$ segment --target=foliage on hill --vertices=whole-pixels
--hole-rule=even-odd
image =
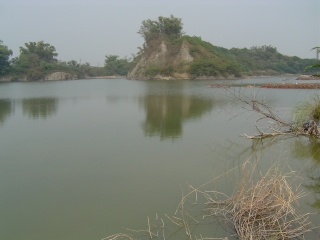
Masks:
[[[275,75],[287,73],[292,74],[302,73],[306,67],[314,63],[314,59],[302,59],[296,56],[291,57],[280,54],[275,47],[269,46],[253,47],[249,49],[246,48],[242,49],[233,48],[229,50],[225,48],[215,46],[208,42],[203,41],[200,37],[193,36],[193,37],[185,35],[173,41],[165,40],[166,45],[170,52],[171,58],[174,58],[178,53],[182,43],[184,42],[189,48],[189,54],[193,57],[193,61],[188,64],[185,63],[173,64],[174,59],[168,59],[168,63],[161,65],[150,65],[146,70],[146,74],[152,77],[158,74],[172,76],[175,71],[179,73],[186,72],[193,78],[201,76],[227,77],[231,75],[236,77],[240,77],[243,75]],[[143,50],[140,55],[150,52],[153,45],[149,43],[149,47],[145,47],[144,52]],[[309,69],[310,73],[316,70]]]
[[[138,32],[144,38],[145,42],[137,55],[133,60],[131,70],[139,75],[130,77],[135,78],[155,78],[158,76],[164,76],[176,78],[182,74],[188,78],[212,77],[217,78],[238,78],[244,75],[275,75],[287,73],[292,74],[302,73],[306,67],[315,61],[312,59],[302,59],[296,56],[291,57],[280,54],[275,47],[269,46],[254,47],[241,49],[235,48],[229,49],[215,46],[208,42],[202,40],[201,37],[183,35],[181,19],[176,18],[172,14],[169,19],[161,16],[157,20],[144,20]],[[183,47],[187,48],[188,54],[193,58],[189,62],[179,58]],[[162,60],[159,62],[159,57],[162,53]],[[143,62],[138,63],[142,59]]]
[[[228,75],[232,75],[236,77],[241,77],[241,70],[236,62],[233,58],[229,58],[223,51],[219,51],[219,49],[208,42],[204,41],[199,37],[194,36],[192,37],[186,35],[180,38],[177,42],[182,42],[184,41],[188,43],[190,55],[194,58],[190,64],[187,70],[188,73],[194,76],[222,76],[227,77]]]
[[[303,72],[306,67],[315,61],[312,59],[302,59],[295,56],[291,57],[283,55],[277,51],[276,47],[268,46],[262,46],[260,47],[255,47],[240,49],[234,48],[230,49],[230,53],[234,56],[240,67],[242,71],[246,73],[264,71],[279,73],[287,73],[294,74]]]

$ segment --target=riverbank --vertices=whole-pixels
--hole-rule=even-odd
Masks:
[[[90,77],[88,76],[83,79],[115,79],[126,78],[126,76],[119,76],[113,75],[115,76],[102,76]]]
[[[86,76],[79,78],[75,75],[72,75],[68,73],[62,72],[54,72],[54,73],[44,76],[43,79],[37,80],[27,80],[27,77],[25,76],[15,77],[8,75],[0,78],[0,82],[26,82],[45,81],[64,81],[69,80],[88,79],[117,79],[126,78],[126,76],[115,76],[117,75],[109,76],[97,76],[93,77],[89,76]]]
[[[301,75],[295,80],[320,80],[320,78],[313,75]]]

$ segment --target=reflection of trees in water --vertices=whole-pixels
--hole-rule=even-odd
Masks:
[[[309,176],[309,179],[313,182],[310,184],[304,186],[311,191],[312,191],[315,196],[315,202],[311,204],[312,207],[317,208],[320,212],[320,175],[318,176]]]
[[[28,99],[23,99],[21,103],[22,105],[22,110],[24,115],[28,115],[31,118],[46,118],[50,116],[55,113],[56,113],[57,109],[57,100],[54,98],[30,98]]]
[[[13,108],[12,106],[12,102],[10,100],[4,99],[0,99],[0,124],[3,124],[5,120],[11,113]]]
[[[193,119],[200,118],[203,114],[212,110],[214,103],[210,100],[206,100],[202,98],[192,96],[184,95],[168,95],[164,94],[162,95],[148,95],[140,99],[143,105],[146,112],[146,119],[142,126],[145,134],[149,136],[160,136],[161,139],[170,138],[174,139],[182,135],[182,129],[183,121],[189,119]]]
[[[306,184],[305,187],[311,191],[312,191],[315,197],[315,202],[310,205],[315,208],[317,208],[320,212],[320,143],[317,139],[313,138],[310,137],[309,141],[306,141],[302,139],[296,140],[295,143],[292,153],[296,158],[308,159],[312,159],[313,166],[312,167],[312,171],[313,173],[308,176],[311,182],[310,184]]]
[[[320,142],[315,139],[310,137],[309,141],[305,141],[305,139],[299,139],[294,142],[294,148],[292,149],[292,153],[294,157],[299,158],[306,158],[315,160],[314,163],[318,164],[316,165],[320,164]]]

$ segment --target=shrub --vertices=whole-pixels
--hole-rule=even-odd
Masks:
[[[145,71],[145,73],[149,76],[155,76],[159,74],[167,76],[171,75],[174,71],[174,67],[172,65],[168,66],[163,66],[155,65],[151,65],[153,66],[149,66]]]
[[[310,101],[306,101],[299,104],[293,109],[293,117],[294,125],[293,123],[294,128],[298,128],[311,121],[316,122],[318,125],[320,121],[320,95],[315,95]]]
[[[151,76],[155,76],[160,73],[161,69],[161,67],[157,65],[151,65],[153,66],[149,66],[146,70],[146,72],[145,70],[146,75]]]

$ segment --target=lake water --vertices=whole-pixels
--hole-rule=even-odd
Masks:
[[[123,227],[133,229],[147,229],[147,219],[156,222],[156,218],[169,221],[165,215],[172,216],[183,194],[187,194],[189,184],[196,187],[234,168],[215,182],[206,186],[206,190],[214,189],[231,195],[239,179],[240,166],[248,157],[259,158],[258,169],[262,172],[267,171],[275,162],[286,163],[304,180],[300,189],[310,194],[300,200],[301,211],[314,213],[309,218],[315,226],[319,226],[320,218],[319,188],[309,189],[305,185],[319,184],[320,170],[320,143],[305,138],[269,139],[262,142],[249,140],[239,135],[244,133],[251,135],[258,132],[253,124],[260,116],[244,109],[245,104],[231,99],[224,89],[206,87],[218,81],[131,81],[123,79],[101,79],[53,82],[0,83],[0,216],[0,239],[47,240],[98,240],[113,234],[126,231]],[[281,117],[288,118],[292,107],[298,102],[307,99],[320,90],[289,90],[236,87],[227,89],[250,96],[255,95],[269,104]],[[196,236],[224,237],[229,235],[214,222],[193,230]],[[283,81],[281,77],[251,79],[233,82],[239,85]],[[320,239],[315,230],[308,235],[309,239]],[[257,124],[262,128],[266,126],[265,121]],[[292,76],[286,81],[295,81]],[[170,239],[178,239],[175,235]]]

